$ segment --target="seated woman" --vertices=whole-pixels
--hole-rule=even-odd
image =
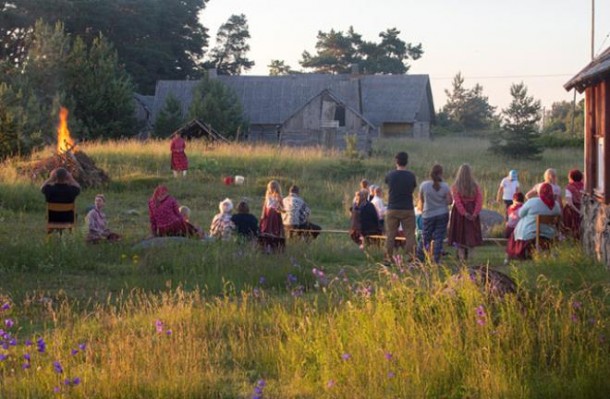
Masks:
[[[224,200],[219,203],[219,207],[220,213],[214,216],[211,224],[210,231],[210,236],[217,239],[227,240],[231,238],[233,230],[235,229],[235,226],[231,219],[232,215],[231,214],[233,207],[232,201],[226,197]]]
[[[103,240],[107,240],[111,242],[117,241],[121,239],[120,235],[110,231],[107,226],[107,221],[106,216],[102,209],[105,207],[105,198],[103,194],[98,194],[95,198],[95,207],[87,214],[86,219],[88,230],[86,241],[90,243],[97,243]]]
[[[180,214],[178,202],[169,194],[167,187],[158,185],[148,203],[152,235],[157,237],[166,236],[188,236],[188,231],[187,225],[182,215]]]
[[[369,194],[368,190],[362,189],[356,193],[351,211],[351,221],[350,236],[354,242],[363,246],[367,237],[373,235],[380,235],[382,232],[379,224],[377,211],[374,205],[368,200]]]
[[[240,201],[236,209],[237,213],[232,216],[231,220],[234,224],[236,228],[237,234],[242,238],[249,240],[256,238],[258,235],[258,221],[256,217],[250,213],[249,207],[246,201]]]
[[[540,185],[538,197],[530,198],[519,210],[519,220],[512,235],[509,239],[506,250],[507,254],[507,259],[527,259],[530,255],[530,248],[534,245],[536,232],[536,217],[539,215],[561,215],[561,206],[555,199],[552,186],[546,182]],[[542,225],[540,235],[548,240],[552,239],[557,233],[554,228],[546,225]]]

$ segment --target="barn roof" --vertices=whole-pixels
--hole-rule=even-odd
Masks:
[[[610,76],[610,48],[608,48],[600,55],[592,61],[574,77],[563,86],[568,91],[574,88],[581,93],[589,86],[593,85]]]
[[[216,78],[232,88],[240,99],[245,115],[251,124],[281,124],[313,98],[326,89],[330,90],[340,101],[363,116],[375,126],[383,122],[398,122],[411,123],[416,121],[423,102],[431,109],[430,115],[434,116],[434,110],[428,75],[356,75],[346,74],[342,75],[320,74],[296,74],[284,76],[225,76],[221,75]],[[158,81],[153,108],[154,119],[164,106],[168,95],[171,93],[182,103],[185,114],[192,100],[192,91],[199,81]]]

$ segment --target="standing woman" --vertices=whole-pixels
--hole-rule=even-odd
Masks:
[[[462,164],[459,168],[453,185],[451,187],[451,193],[453,197],[453,206],[450,218],[448,238],[449,243],[457,247],[458,254],[458,258],[463,261],[467,260],[469,254],[469,250],[474,247],[482,244],[482,237],[480,219],[479,215],[482,208],[482,193],[472,174],[471,167],[467,164]]]
[[[572,169],[568,174],[568,178],[569,182],[565,190],[565,195],[566,203],[563,209],[562,218],[564,227],[566,228],[568,234],[572,235],[576,239],[580,239],[581,211],[581,203],[582,199],[581,192],[584,188],[582,172],[576,169]]]
[[[170,145],[171,151],[171,168],[173,172],[174,177],[178,177],[180,171],[182,172],[182,176],[186,176],[188,167],[188,159],[185,153],[186,143],[180,134],[176,132],[173,134],[173,138]]]
[[[435,164],[432,168],[430,174],[430,180],[425,181],[420,185],[419,192],[419,200],[422,205],[423,233],[423,240],[420,241],[417,250],[417,255],[420,260],[424,260],[424,250],[429,250],[431,242],[434,241],[434,247],[433,252],[434,262],[439,263],[443,248],[443,242],[447,233],[447,225],[449,221],[449,206],[453,201],[450,188],[442,179],[443,169],[441,165]]]
[[[267,186],[260,222],[260,233],[259,240],[262,246],[266,249],[275,250],[279,249],[282,250],[285,246],[285,236],[281,214],[284,211],[283,206],[281,188],[279,184],[276,180],[271,180]]]

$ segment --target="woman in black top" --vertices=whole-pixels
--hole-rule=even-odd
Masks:
[[[238,236],[249,239],[257,238],[259,232],[258,221],[256,217],[250,213],[249,207],[246,201],[241,201],[238,205],[236,209],[237,213],[232,215],[231,220],[235,225]]]

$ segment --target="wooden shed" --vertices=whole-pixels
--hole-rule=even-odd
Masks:
[[[584,153],[585,158],[584,173],[585,180],[583,198],[582,243],[585,250],[610,267],[610,48],[595,59],[568,82],[564,86],[566,90],[576,89],[581,93],[585,93]]]

